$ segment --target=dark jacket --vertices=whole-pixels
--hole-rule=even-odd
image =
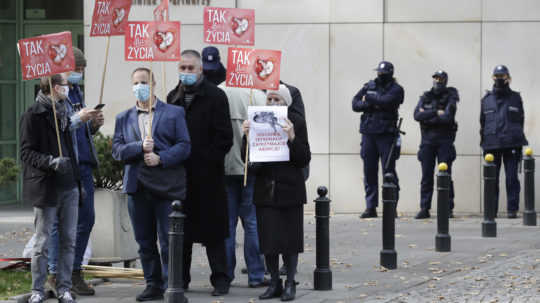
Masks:
[[[514,91],[507,87],[500,92],[488,91],[482,100],[481,105],[480,121],[481,127],[480,131],[481,141],[481,147],[486,151],[498,149],[521,147],[528,144],[523,128],[524,126],[524,113],[522,99],[519,93]]]
[[[454,142],[456,133],[458,126],[455,120],[455,116],[459,99],[458,90],[452,87],[448,87],[441,94],[435,94],[432,89],[424,93],[420,98],[414,112],[414,119],[420,123],[422,138],[422,143],[427,143]],[[439,110],[445,111],[443,115],[437,115]],[[423,112],[419,110],[423,108]]]
[[[52,110],[38,102],[34,102],[22,116],[20,122],[20,152],[23,170],[23,201],[30,203],[36,207],[43,207],[56,206],[57,200],[57,188],[55,180],[55,173],[49,166],[49,161],[59,156],[58,143],[55,128],[54,118]],[[68,125],[64,128],[61,127],[61,119],[58,117],[59,130],[59,134],[67,149],[68,153],[63,154],[64,157],[70,157],[72,164],[74,176],[78,183],[79,177],[78,166],[75,159],[72,138]]]
[[[158,100],[156,104],[154,114],[152,126],[152,137],[154,141],[154,152],[160,156],[161,164],[157,167],[164,168],[181,168],[182,162],[190,155],[190,140],[185,121],[183,109],[166,104]],[[138,120],[138,113],[135,106],[117,115],[113,140],[112,153],[115,160],[124,161],[123,191],[129,194],[135,193],[137,189],[141,167],[144,165],[144,155],[142,147],[142,140]],[[186,176],[176,176],[182,178]]]
[[[254,190],[253,203],[259,207],[271,207],[280,208],[295,207],[306,203],[306,189],[302,169],[310,163],[311,156],[305,120],[298,114],[289,110],[288,117],[294,125],[295,137],[294,142],[287,141],[290,154],[290,161],[282,162],[254,163],[250,172],[255,174],[256,178]],[[243,154],[242,159],[245,159],[245,148],[247,143],[244,137],[244,143],[242,149]]]
[[[374,134],[395,133],[398,116],[398,108],[403,103],[404,97],[404,89],[394,80],[384,85],[377,80],[373,80],[366,83],[360,91],[354,97],[352,103],[352,109],[356,112],[362,112],[360,127],[360,133],[365,134]],[[365,95],[365,101],[362,100]]]
[[[187,216],[185,229],[187,238],[198,243],[210,243],[223,240],[229,236],[227,198],[225,188],[225,181],[224,162],[225,156],[233,145],[233,135],[228,102],[227,98],[224,92],[205,78],[196,88],[194,99],[187,109],[184,99],[184,90],[180,84],[167,95],[167,103],[184,107],[186,112],[186,118],[192,145],[191,155],[185,163],[188,181],[187,196],[185,204],[185,212]]]

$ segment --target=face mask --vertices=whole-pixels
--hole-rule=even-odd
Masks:
[[[83,75],[81,74],[83,73],[73,72],[68,76],[68,82],[72,84],[79,84],[82,79]]]
[[[494,81],[494,86],[498,88],[501,88],[505,86],[506,84],[506,79],[500,78],[496,78]]]
[[[182,84],[186,86],[190,86],[194,85],[197,81],[198,77],[198,75],[194,73],[179,73],[179,78]]]
[[[377,78],[378,78],[381,83],[387,83],[391,81],[393,77],[393,75],[391,74],[379,74]]]
[[[132,89],[134,94],[137,99],[138,100],[142,102],[146,102],[149,100],[150,94],[150,89],[148,84],[144,84],[140,83],[136,85],[133,85]]]
[[[61,91],[59,93],[57,90],[57,94],[61,95],[59,97],[63,98],[67,98],[69,94],[69,86],[67,85],[58,85],[61,87]]]
[[[439,92],[443,90],[446,86],[445,84],[437,81],[433,81],[433,89],[435,92]]]

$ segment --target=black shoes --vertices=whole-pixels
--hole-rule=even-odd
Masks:
[[[420,210],[415,217],[415,219],[425,219],[430,218],[430,214],[428,209],[424,209],[424,208]]]
[[[162,289],[153,287],[151,286],[147,286],[144,291],[140,294],[136,296],[136,301],[140,302],[147,301],[158,300],[162,300],[163,298],[163,293],[164,293]]]
[[[249,286],[251,288],[258,288],[268,286],[270,285],[270,280],[266,278],[263,278],[263,281],[255,283],[249,283],[248,287]]]
[[[86,283],[82,274],[81,271],[73,271],[72,276],[72,291],[78,295],[81,296],[91,296],[95,295],[95,290]]]
[[[213,296],[220,296],[228,294],[229,292],[230,285],[225,285],[223,286],[215,286],[214,289],[211,294]]]
[[[296,282],[287,280],[285,283],[285,287],[281,296],[281,301],[291,301],[295,299],[296,291]]]
[[[269,299],[281,297],[283,290],[282,279],[278,279],[280,280],[272,280],[270,281],[270,285],[265,292],[261,295],[259,297],[260,300],[264,300]]]
[[[507,217],[510,219],[515,219],[519,216],[517,216],[517,212],[515,211],[508,211]]]
[[[360,216],[360,218],[376,218],[377,216],[377,212],[375,208],[367,208]]]

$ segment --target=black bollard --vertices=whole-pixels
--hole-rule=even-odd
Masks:
[[[451,183],[450,176],[447,171],[448,167],[446,163],[441,163],[439,166],[439,172],[437,176],[437,234],[435,238],[435,250],[438,252],[451,252],[451,238],[449,234],[449,205],[450,183]]]
[[[182,211],[183,207],[181,201],[173,201],[172,206],[172,212],[169,216],[169,252],[168,275],[168,287],[165,294],[165,302],[170,303],[186,303],[189,301],[184,297],[183,280],[183,253],[184,231],[184,222],[186,217]]]
[[[493,163],[494,157],[492,154],[487,154],[485,157],[485,161],[483,166],[484,182],[484,220],[482,223],[482,237],[497,237],[497,226],[495,220],[495,205],[496,201],[495,190],[497,185],[496,182],[496,165]]]
[[[525,205],[525,209],[523,213],[523,224],[526,226],[537,226],[537,215],[535,211],[535,192],[534,188],[535,186],[534,182],[535,160],[532,155],[533,153],[531,148],[527,148],[525,152],[524,163],[524,187]]]
[[[380,253],[380,265],[388,269],[397,269],[397,253],[395,250],[395,219],[398,190],[397,185],[393,183],[394,177],[392,173],[388,173],[384,175],[384,182],[382,188],[383,217],[382,226],[383,248]]]
[[[332,272],[330,268],[329,255],[330,244],[329,241],[329,227],[330,205],[331,200],[326,197],[328,191],[326,187],[320,186],[317,190],[319,197],[314,201],[316,204],[315,216],[316,220],[316,268],[314,272],[314,290],[332,290]]]

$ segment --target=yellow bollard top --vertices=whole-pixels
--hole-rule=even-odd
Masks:
[[[530,156],[534,155],[533,154],[533,150],[530,148],[526,148],[525,153],[525,155]]]
[[[493,162],[494,161],[494,157],[493,154],[486,154],[485,159],[485,161],[489,162]]]
[[[438,165],[439,172],[440,171],[447,171],[448,169],[448,165],[446,163],[442,162]]]

